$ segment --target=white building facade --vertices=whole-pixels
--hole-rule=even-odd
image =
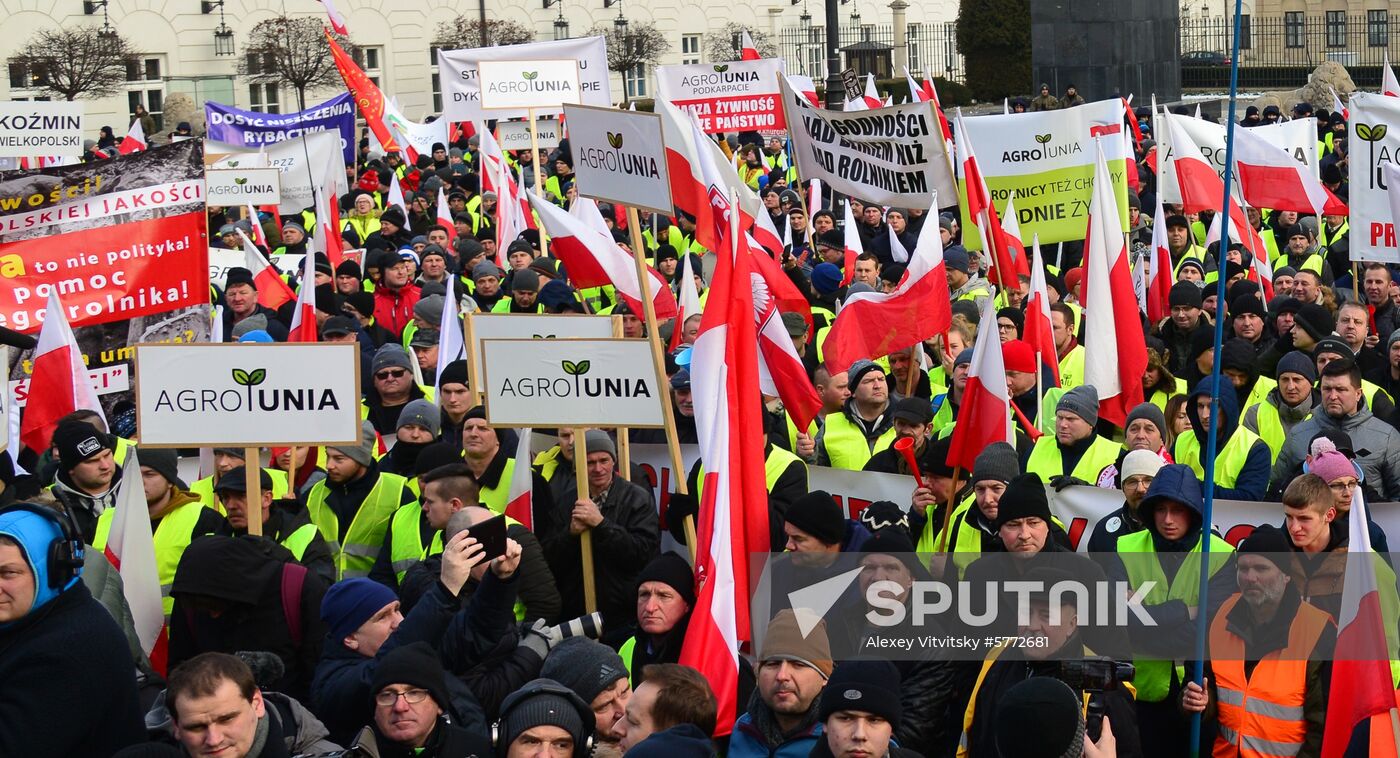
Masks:
[[[221,6],[199,0],[117,0],[86,4],[78,0],[0,0],[5,35],[0,36],[0,56],[8,62],[38,30],[109,24],[140,53],[119,95],[84,100],[87,125],[94,136],[99,126],[110,125],[120,138],[139,103],[156,116],[162,133],[175,129],[175,119],[167,117],[166,104],[173,95],[188,95],[200,122],[205,100],[256,110],[281,113],[297,110],[296,94],[289,86],[255,85],[236,74],[250,32],[256,24],[280,15],[326,18],[321,4],[312,0],[224,0]],[[825,5],[819,0],[728,0],[706,3],[683,0],[615,0],[607,7],[599,0],[531,0],[486,0],[486,18],[515,20],[535,30],[537,40],[583,35],[591,26],[612,24],[620,14],[632,24],[652,23],[671,45],[659,64],[709,62],[704,37],[734,22],[765,33],[791,57],[790,68],[825,75],[819,38]],[[364,68],[409,117],[420,119],[441,109],[433,42],[437,26],[460,15],[476,20],[479,10],[476,2],[360,0],[336,0],[336,7],[346,19],[352,41],[363,49]],[[951,26],[957,14],[957,0],[894,0],[908,30],[909,67],[934,75],[944,75],[954,55],[948,49],[936,54],[931,43],[922,42],[932,29],[951,40]],[[888,0],[841,0],[842,43],[895,38],[895,12]],[[613,99],[652,97],[655,79],[648,67],[613,77]],[[29,86],[31,73],[10,64],[0,100],[29,100],[40,94]],[[216,55],[215,32],[222,22],[233,31],[234,54]],[[308,106],[333,94],[337,88],[307,94]],[[186,119],[189,108],[168,115]]]

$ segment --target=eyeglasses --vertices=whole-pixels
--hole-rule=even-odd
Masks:
[[[375,378],[379,380],[396,379],[405,376],[408,372],[403,369],[391,369],[375,374]]]
[[[1328,485],[1331,490],[1335,493],[1341,494],[1351,492],[1359,486],[1360,482],[1356,480],[1350,481],[1342,481],[1334,482]]]
[[[412,689],[402,692],[382,691],[376,694],[375,701],[378,706],[385,707],[390,707],[396,704],[397,700],[401,697],[409,704],[418,704],[426,700],[430,693],[426,690],[422,689]]]

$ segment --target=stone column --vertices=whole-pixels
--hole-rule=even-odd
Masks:
[[[893,48],[892,55],[893,70],[890,74],[897,79],[908,64],[907,31],[907,24],[906,11],[910,4],[903,0],[893,0],[888,7],[892,10],[893,36],[892,44]]]
[[[780,44],[780,36],[781,32],[780,25],[781,16],[784,10],[782,7],[767,8],[768,18],[768,34],[775,42]]]

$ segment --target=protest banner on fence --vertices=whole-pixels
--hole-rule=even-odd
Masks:
[[[51,101],[14,101],[0,103],[0,157],[79,156],[83,155],[83,104],[79,102]]]
[[[576,185],[580,194],[591,198],[655,211],[669,215],[672,211],[669,175],[662,136],[661,118],[656,114],[586,106],[565,106],[565,114],[570,132],[570,143],[575,159]]]
[[[525,427],[663,427],[662,402],[669,402],[669,388],[660,388],[652,364],[649,342],[641,339],[525,339],[517,340],[485,340],[481,344],[483,388],[488,422],[493,425]]]
[[[1377,94],[1355,92],[1349,102],[1350,116],[1348,130],[1349,193],[1350,257],[1354,261],[1400,262],[1400,249],[1397,245],[1396,228],[1382,164],[1399,162],[1397,154],[1400,150],[1400,99]]]
[[[804,179],[817,179],[841,193],[877,204],[929,208],[936,192],[941,206],[951,205],[957,189],[941,133],[930,103],[915,103],[857,112],[836,112],[816,108],[802,95],[794,92],[784,79],[781,85],[787,120],[800,175]]]
[[[1119,99],[1092,103],[1062,110],[970,117],[965,122],[980,170],[1000,214],[1013,196],[1022,240],[1038,235],[1041,244],[1085,239],[1095,164],[1095,140],[1099,138],[1109,167],[1126,232],[1127,214],[1125,162],[1129,155],[1123,133],[1123,105]],[[964,235],[963,243],[970,251],[982,248],[979,235]],[[959,181],[959,204],[963,217],[967,217],[966,193]]]
[[[271,344],[136,345],[136,406],[142,446],[177,447],[356,444],[360,433],[359,354],[356,345],[325,343]]]
[[[704,64],[659,66],[656,71],[658,97],[692,113],[706,134],[760,130],[782,130],[787,128],[778,81],[783,72],[783,59],[769,58],[757,60]]]
[[[140,342],[191,342],[209,339],[208,253],[203,191],[203,159],[200,141],[186,141],[100,162],[9,173],[0,180],[0,318],[11,328],[33,333],[39,329],[49,288],[57,288],[102,405],[116,428],[122,403],[131,399],[128,380],[132,346]],[[32,371],[31,350],[9,352],[9,379],[26,396]]]
[[[207,170],[206,175],[206,199],[209,205],[218,206],[252,205],[256,206],[280,203],[280,172],[278,168],[239,168]]]
[[[1251,135],[1262,137],[1271,144],[1286,150],[1297,160],[1309,168],[1315,178],[1319,172],[1316,119],[1307,118],[1250,128]],[[1161,116],[1172,120],[1177,133],[1183,133],[1195,143],[1202,155],[1223,179],[1225,158],[1225,126],[1200,119],[1166,113]],[[1164,203],[1180,204],[1180,187],[1172,159],[1176,153],[1170,137],[1174,132],[1160,124],[1157,130],[1157,160],[1160,171],[1159,190]],[[1243,205],[1238,183],[1232,185],[1234,196]]]
[[[484,61],[575,60],[578,64],[580,103],[604,107],[611,106],[610,81],[605,38],[601,36],[457,50],[439,50],[438,65],[444,101],[443,117],[452,121],[470,121],[527,116],[525,110],[488,111],[483,109],[478,64]]]
[[[523,150],[530,150],[532,146],[529,121],[498,121],[497,126],[497,141],[502,151]],[[543,118],[535,120],[539,148],[553,148],[558,146],[561,138],[560,121],[554,118]],[[572,133],[574,126],[571,122],[570,127]]]
[[[278,207],[281,214],[295,214],[313,206],[313,188],[330,187],[337,196],[346,194],[349,188],[345,169],[347,165],[341,155],[338,135],[328,132],[312,132],[301,137],[257,148],[252,148],[207,140],[210,170],[218,170],[240,168],[251,166],[268,166],[280,169],[281,199]]]
[[[285,114],[264,113],[244,110],[214,102],[205,102],[207,138],[227,144],[256,148],[281,142],[315,132],[333,132],[339,135],[344,161],[348,164],[355,160],[356,147],[355,126],[356,115],[353,97],[347,92],[304,110]]]
[[[1052,512],[1061,519],[1075,549],[1086,553],[1088,540],[1099,521],[1109,517],[1125,504],[1121,490],[1086,486],[1070,486],[1057,493],[1047,487]],[[1213,503],[1212,516],[1215,528],[1227,542],[1236,545],[1257,526],[1264,524],[1282,525],[1284,520],[1282,504],[1271,502],[1217,500]],[[1400,503],[1383,502],[1368,504],[1372,518],[1387,534],[1396,534],[1400,529]]]
[[[908,511],[915,484],[911,476],[839,469],[808,465],[809,490],[825,490],[839,500],[848,518],[858,518],[860,511],[873,502],[887,500]],[[1086,552],[1088,539],[1099,522],[1112,516],[1125,503],[1122,490],[1085,486],[1070,486],[1058,492],[1047,486],[1051,510],[1064,524],[1073,546],[1080,552]],[[1284,520],[1280,503],[1215,500],[1213,513],[1215,527],[1230,544],[1237,544],[1256,526],[1263,524],[1279,525]],[[648,481],[637,483],[650,488],[664,518],[670,493],[675,491],[676,474],[672,469],[666,447],[661,444],[632,445],[632,459],[646,474]],[[1389,534],[1400,533],[1400,503],[1371,503],[1371,517]],[[699,450],[697,445],[681,445],[682,457],[688,472],[698,459]]]

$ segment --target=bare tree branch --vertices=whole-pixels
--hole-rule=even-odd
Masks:
[[[292,18],[281,16],[264,21],[253,27],[245,56],[239,62],[238,72],[252,83],[269,84],[289,84],[297,91],[299,109],[306,109],[305,94],[308,89],[325,86],[340,86],[342,80],[336,68],[319,19],[310,17]],[[360,50],[348,38],[333,33],[334,39],[352,56],[358,56]]]
[[[436,28],[433,44],[442,49],[455,49],[483,47],[481,20],[462,15],[458,15],[450,21],[439,23]],[[524,24],[514,20],[488,19],[485,27],[487,38],[486,45],[494,45],[498,46],[520,44],[535,41],[536,36],[533,30]]]
[[[778,46],[768,34],[740,23],[730,22],[720,29],[706,33],[704,39],[705,61],[715,63],[740,60],[740,49],[736,41],[741,38],[741,33],[747,29],[762,58],[779,57]]]
[[[605,36],[609,69],[620,73],[628,71],[641,64],[655,64],[670,48],[670,43],[652,22],[631,22],[621,31],[613,24],[597,24],[587,32],[584,36]]]
[[[21,51],[9,61],[12,66],[22,66],[33,83],[33,88],[45,95],[71,101],[79,97],[98,98],[115,94],[127,78],[127,66],[136,62],[136,55],[129,41],[112,31],[105,33],[100,28],[93,26],[40,31],[29,40]]]

